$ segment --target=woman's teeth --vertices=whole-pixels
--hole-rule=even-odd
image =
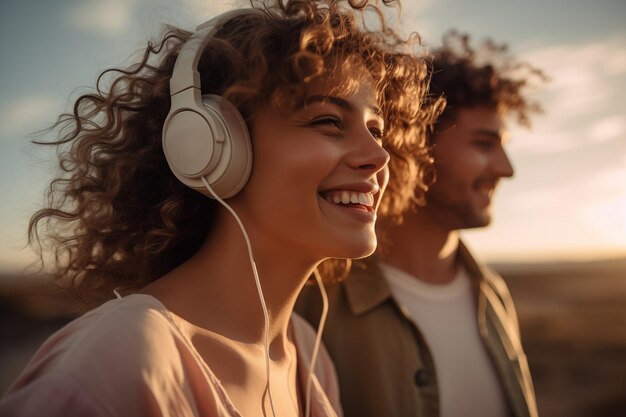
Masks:
[[[369,207],[373,207],[374,203],[374,198],[372,193],[366,193],[350,191],[333,191],[324,193],[324,198],[328,201],[335,204],[358,204],[363,205]]]

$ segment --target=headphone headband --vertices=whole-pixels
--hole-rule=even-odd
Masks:
[[[225,23],[238,16],[262,12],[256,9],[236,9],[217,16],[204,23],[197,26],[196,30],[192,35],[185,43],[178,55],[172,74],[170,81],[170,95],[172,96],[190,88],[195,88],[200,90],[200,75],[197,69],[200,58],[205,47],[216,32],[220,30]]]

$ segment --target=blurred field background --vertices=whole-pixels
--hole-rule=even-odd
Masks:
[[[534,380],[540,415],[546,417],[626,417],[626,259],[578,263],[504,264],[493,265],[504,277],[510,287],[518,311],[523,340]],[[48,336],[71,318],[69,300],[61,293],[33,278],[6,276],[0,279],[0,389],[3,393],[25,365],[36,349]]]
[[[626,417],[626,259],[607,261],[572,263],[494,265],[508,283],[518,311],[524,346],[534,380],[540,417]]]

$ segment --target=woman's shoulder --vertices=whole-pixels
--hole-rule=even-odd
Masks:
[[[157,360],[166,360],[180,345],[177,341],[179,333],[167,310],[156,298],[147,295],[135,294],[122,298],[111,300],[75,319],[48,338],[35,354],[27,367],[27,371],[50,371],[60,368],[66,373],[75,372],[80,375],[85,375],[85,370],[106,372],[108,378],[117,370],[123,371],[126,376],[134,369],[141,370],[148,366],[147,362]]]
[[[49,356],[49,351],[56,351],[55,357],[61,354],[73,363],[85,366],[81,362],[92,362],[94,358],[114,360],[118,362],[134,361],[136,366],[148,349],[152,350],[163,345],[163,340],[171,339],[176,336],[176,328],[169,317],[169,313],[163,305],[154,297],[138,294],[134,294],[123,298],[111,300],[71,322],[49,338],[35,355],[34,360],[39,356]]]
[[[105,415],[115,415],[117,411],[126,409],[140,411],[139,407],[145,407],[145,400],[155,396],[155,390],[177,390],[184,380],[186,370],[181,357],[190,358],[184,351],[186,344],[164,306],[156,299],[150,296],[137,294],[110,301],[74,320],[54,334],[44,343],[33,357],[22,374],[9,390],[5,399],[9,403],[22,398],[28,400],[32,406],[47,407],[43,398],[50,398],[47,406],[72,407],[81,407],[75,402],[86,401],[84,406],[93,407],[90,411],[107,411]]]
[[[82,375],[89,369],[92,376],[102,370],[109,379],[118,370],[127,378],[132,377],[132,369],[138,373],[150,371],[155,362],[165,365],[170,361],[175,360],[178,356],[180,333],[171,318],[168,311],[156,298],[141,294],[133,294],[123,298],[111,300],[71,322],[48,339],[42,346],[32,359],[29,368],[52,367],[59,367],[71,372],[75,371]]]

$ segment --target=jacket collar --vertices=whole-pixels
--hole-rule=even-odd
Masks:
[[[470,279],[476,297],[480,297],[480,287],[485,281],[485,276],[483,270],[473,257],[463,242],[459,240],[459,245],[457,255],[458,262],[464,267]]]
[[[353,262],[352,268],[349,277],[341,282],[345,289],[348,302],[352,312],[357,315],[370,311],[392,297],[390,288],[377,262],[377,258],[373,256],[358,262]]]
[[[373,309],[387,300],[392,298],[391,290],[378,264],[378,260],[375,255],[358,262],[353,262],[352,269],[348,278],[341,282],[345,289],[348,302],[352,312],[356,315],[360,315]],[[457,255],[460,262],[466,269],[472,283],[476,296],[480,293],[480,284],[484,279],[484,275],[480,267],[473,258],[465,245],[460,241]]]

